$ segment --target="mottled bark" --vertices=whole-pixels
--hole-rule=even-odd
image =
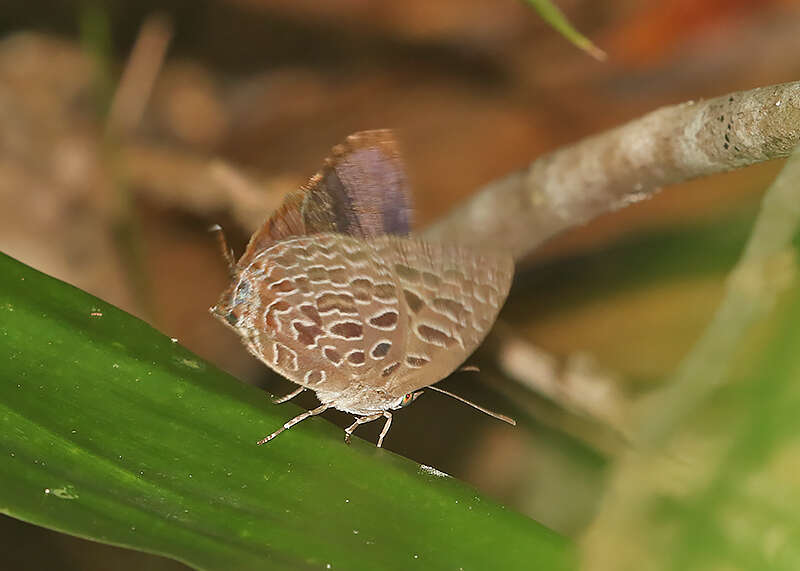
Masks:
[[[712,99],[661,108],[617,128],[591,137],[538,158],[527,167],[488,184],[467,202],[427,229],[424,234],[429,238],[451,240],[510,250],[518,260],[558,232],[585,222],[601,214],[650,197],[665,185],[787,156],[800,141],[800,81],[733,93]]]

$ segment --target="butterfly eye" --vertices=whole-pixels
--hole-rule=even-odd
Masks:
[[[242,279],[239,284],[236,290],[234,298],[234,304],[239,304],[246,303],[251,293],[251,287],[250,283],[246,279]]]
[[[400,406],[406,406],[411,403],[414,399],[414,393],[409,393],[405,394],[400,404]]]

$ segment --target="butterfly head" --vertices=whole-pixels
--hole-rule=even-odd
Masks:
[[[210,312],[226,324],[235,329],[239,326],[248,312],[252,310],[252,286],[249,280],[245,279],[234,280],[230,286],[223,292],[217,304],[210,308]]]

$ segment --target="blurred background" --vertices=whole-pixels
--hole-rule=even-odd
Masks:
[[[800,5],[792,0],[557,1],[559,7],[608,57],[603,63],[578,50],[520,0],[341,0],[7,1],[0,3],[0,250],[131,312],[238,378],[280,395],[291,386],[248,355],[237,338],[207,313],[227,282],[226,267],[208,227],[219,222],[237,253],[270,211],[320,167],[330,148],[354,130],[396,128],[414,190],[416,228],[424,227],[487,182],[523,166],[541,154],[665,105],[799,78],[797,39]],[[442,386],[519,419],[515,430],[431,392],[397,416],[386,448],[449,473],[565,535],[579,536],[595,515],[609,461],[625,446],[619,432],[631,403],[666,379],[696,339],[721,299],[723,279],[741,252],[761,197],[781,164],[769,163],[667,189],[654,198],[557,237],[519,265],[515,285],[495,333],[470,361],[483,371],[453,375]],[[2,518],[0,530],[11,551],[10,568],[106,569],[180,569],[180,563],[86,542]],[[333,411],[325,417],[344,426],[351,418]],[[367,425],[359,435],[374,440],[380,427]]]

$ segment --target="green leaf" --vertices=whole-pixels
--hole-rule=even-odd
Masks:
[[[548,0],[523,0],[527,3],[551,26],[577,47],[583,50],[596,59],[601,61],[606,59],[606,53],[598,47],[576,29],[571,24],[560,9]]]
[[[273,406],[261,391],[234,380],[137,319],[81,291],[42,274],[6,256],[0,254],[0,459],[0,513],[86,538],[166,555],[201,569],[405,569],[572,569],[572,549],[567,541],[525,517],[487,500],[460,482],[355,438],[351,447],[343,444],[341,430],[318,418],[304,422],[262,448],[254,443],[300,411],[292,404]]]

